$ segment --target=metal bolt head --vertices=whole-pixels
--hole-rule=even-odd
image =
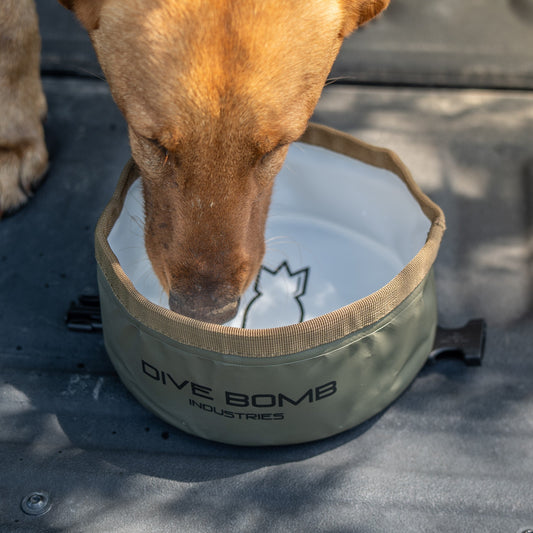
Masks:
[[[34,491],[29,494],[23,498],[20,505],[23,512],[29,515],[36,516],[42,515],[49,511],[51,507],[51,501],[48,493],[44,491]]]

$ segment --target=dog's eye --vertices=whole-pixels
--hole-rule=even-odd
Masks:
[[[157,139],[151,138],[145,138],[146,141],[151,145],[159,150],[164,151],[166,150],[159,142]]]
[[[169,153],[168,149],[161,145],[157,139],[147,138],[144,139],[160,153],[160,154],[162,158],[163,156],[165,164],[167,162],[169,157]]]
[[[287,145],[287,143],[280,143],[280,144],[276,146],[276,147],[265,154],[261,157],[260,162],[261,164],[265,164],[268,163],[271,158],[281,149]]]

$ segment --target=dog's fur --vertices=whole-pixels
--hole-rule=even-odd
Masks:
[[[145,199],[145,241],[149,257],[163,287],[168,291],[171,309],[194,318],[221,323],[233,317],[240,297],[257,273],[264,254],[264,230],[274,178],[283,164],[290,143],[298,139],[305,129],[344,37],[384,9],[390,0],[149,0],[58,0],[74,12],[89,33],[114,98],[127,120],[133,157],[141,170]],[[0,210],[12,210],[24,202],[32,186],[44,172],[46,160],[41,123],[46,107],[38,75],[38,40],[35,12],[30,0],[3,0],[8,14],[0,14],[0,50],[9,52],[0,56]]]
[[[46,101],[42,89],[39,71],[40,67],[40,38],[34,0],[3,0],[0,9],[0,218],[4,212],[13,210],[25,203],[32,188],[43,177],[48,165],[48,155],[45,144],[42,122],[46,114]]]

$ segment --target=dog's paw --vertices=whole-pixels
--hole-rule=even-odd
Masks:
[[[24,143],[8,148],[0,146],[0,219],[5,215],[12,213],[25,204],[35,188],[44,176],[48,167],[48,154],[43,138],[36,141]]]

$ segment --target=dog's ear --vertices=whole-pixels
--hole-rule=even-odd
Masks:
[[[74,12],[77,17],[88,32],[98,29],[99,24],[100,14],[101,8],[105,0],[57,0],[66,8]]]
[[[364,24],[382,12],[389,4],[390,0],[343,0],[343,5],[345,12],[345,16],[343,26],[340,32],[340,36],[344,38],[347,36],[360,26]]]

